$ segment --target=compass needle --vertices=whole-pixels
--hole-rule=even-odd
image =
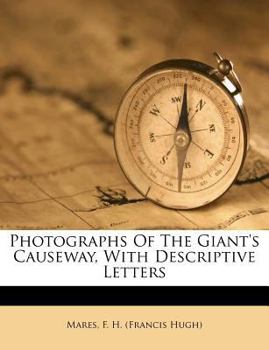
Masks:
[[[115,127],[115,147],[118,160],[126,176],[141,194],[153,201],[169,208],[184,209],[195,208],[210,203],[222,195],[231,185],[236,178],[244,160],[248,143],[247,124],[247,117],[244,109],[238,101],[242,101],[241,92],[232,72],[232,65],[218,56],[219,61],[217,70],[203,63],[190,60],[175,60],[160,63],[144,72],[128,90],[119,107]],[[229,79],[235,88],[230,92],[224,82]]]
[[[182,188],[182,179],[184,168],[184,163],[186,156],[191,140],[191,135],[190,131],[188,118],[188,114],[187,87],[187,82],[184,85],[184,90],[182,102],[181,111],[179,112],[178,104],[177,106],[178,118],[178,122],[176,130],[174,137],[174,141],[176,146],[177,153],[178,169],[178,191],[180,192]]]

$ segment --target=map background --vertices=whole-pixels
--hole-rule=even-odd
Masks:
[[[0,0],[0,111],[1,120],[0,135],[0,228],[59,228],[109,228],[113,229],[134,228],[240,228],[244,229],[269,228],[269,182],[268,133],[269,43],[266,39],[269,28],[269,1],[227,1],[220,4],[214,1],[159,1],[147,0],[130,3],[122,0],[104,1],[67,1],[59,0],[52,2],[27,0],[15,1]],[[216,50],[233,61],[244,89],[244,95],[250,120],[251,146],[245,166],[236,183],[223,197],[208,206],[190,211],[179,211],[161,208],[144,199],[127,181],[121,171],[115,157],[113,145],[113,125],[115,113],[122,94],[139,73],[156,62],[175,57],[186,57],[214,64],[211,53]]]

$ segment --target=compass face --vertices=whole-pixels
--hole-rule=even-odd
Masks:
[[[205,75],[185,68],[158,70],[141,78],[128,90],[119,109],[116,123],[115,136],[115,143],[117,155],[121,166],[129,181],[146,197],[166,207],[182,209],[194,208],[209,203],[224,193],[230,186],[236,177],[243,161],[245,150],[245,142],[241,116],[238,108],[228,93],[216,82]]]

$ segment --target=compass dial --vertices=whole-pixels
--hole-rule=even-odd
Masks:
[[[119,109],[116,125],[115,138],[116,151],[122,168],[128,179],[143,195],[156,202],[167,207],[187,209],[197,207],[208,203],[215,199],[225,192],[234,180],[243,161],[245,146],[242,122],[239,110],[227,91],[213,80],[202,74],[184,68],[160,70],[146,75],[138,80],[128,91]]]

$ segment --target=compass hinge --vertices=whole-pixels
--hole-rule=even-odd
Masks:
[[[223,59],[219,53],[215,52],[214,53],[214,57],[215,55],[218,64],[217,68],[212,70],[210,73],[211,75],[213,74],[223,83],[225,82],[225,78],[227,78],[233,86],[234,90],[231,86],[227,86],[229,84],[225,84],[226,86],[230,91],[233,95],[235,95],[242,92],[242,87],[238,78],[238,77],[233,68],[233,63],[227,59]]]

